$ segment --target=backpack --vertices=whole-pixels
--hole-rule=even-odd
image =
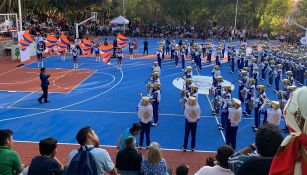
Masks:
[[[70,163],[68,168],[67,175],[98,175],[96,163],[94,156],[89,152],[94,148],[89,148],[86,146],[85,145],[85,150],[80,147],[77,154],[74,156]]]

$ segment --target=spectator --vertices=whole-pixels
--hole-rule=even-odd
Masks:
[[[176,175],[188,175],[189,170],[189,166],[185,164],[181,164],[183,165],[179,165],[176,169]]]
[[[125,129],[124,133],[120,135],[118,143],[117,148],[119,151],[125,149],[126,145],[125,147],[125,141],[127,137],[132,136],[134,137],[140,134],[141,130],[141,125],[139,123],[135,123],[129,128]]]
[[[13,141],[14,143],[13,136],[13,131],[9,130],[0,130],[0,174],[3,175],[16,175],[20,173],[23,169],[23,167],[21,163],[20,158],[17,152],[13,150],[12,151]]]
[[[154,142],[152,142],[149,147],[148,156],[147,154],[147,159],[144,159],[141,164],[141,172],[145,175],[168,175],[167,166],[165,159],[163,159],[162,154],[160,150],[160,146],[158,143]]]
[[[85,150],[86,148],[85,147],[89,148],[90,150],[91,148],[90,153],[94,156],[98,173],[100,175],[106,174],[104,173],[107,172],[112,175],[117,175],[117,171],[116,170],[109,154],[105,149],[99,148],[99,138],[95,132],[92,128],[87,126],[79,130],[77,134],[76,138],[81,147],[81,149]],[[74,150],[69,154],[68,159],[68,166],[74,157],[78,152],[78,150]]]
[[[140,172],[142,159],[142,155],[138,152],[135,146],[135,138],[132,136],[130,136],[125,139],[125,147],[124,149],[119,151],[116,158],[116,167],[121,175],[129,174],[130,175],[138,175]]]
[[[267,124],[260,127],[256,134],[255,144],[250,145],[236,153],[231,156],[228,161],[230,169],[237,175],[259,175],[259,174],[263,175],[268,174],[273,157],[277,151],[283,139],[282,135],[277,127],[273,125]],[[257,150],[256,154],[252,153]]]
[[[53,138],[48,138],[41,140],[39,143],[39,150],[41,155],[33,158],[28,171],[28,175],[58,175],[62,173],[64,169],[64,167],[62,163],[55,157],[57,150],[57,140]]]
[[[230,146],[226,145],[224,145],[218,148],[216,157],[217,165],[213,166],[214,167],[209,166],[205,166],[195,173],[195,175],[233,175],[234,173],[229,169],[228,162],[228,158],[233,154],[233,150]]]

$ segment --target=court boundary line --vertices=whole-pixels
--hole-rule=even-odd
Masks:
[[[14,142],[21,143],[26,143],[37,144],[40,142],[34,141],[28,141],[18,140],[14,140]],[[80,146],[80,144],[74,143],[69,143],[61,142],[56,144],[61,145],[76,146]],[[165,148],[161,148],[161,150],[168,151],[184,152],[181,150],[183,149],[173,149]],[[200,153],[216,153],[216,151],[206,151],[200,150],[196,150],[193,152]],[[112,145],[98,145],[101,147],[111,148],[115,148],[118,146]],[[141,149],[144,150],[146,149]]]
[[[73,89],[79,91],[86,90],[92,90],[107,86],[113,83],[116,79],[114,75],[112,74],[107,73],[103,72],[99,73],[98,71],[95,71],[96,75],[97,73],[99,74],[103,74],[111,76],[113,79],[112,81],[108,82],[105,84],[94,87],[93,87],[85,88],[87,87],[83,88],[79,88],[79,90],[77,86],[75,89]],[[81,83],[78,85],[78,86],[81,85]],[[83,83],[85,81],[82,82]]]
[[[114,86],[103,92],[98,94],[98,95],[93,96],[84,100],[82,100],[78,102],[68,105],[60,107],[50,111],[45,111],[31,114],[23,115],[18,117],[14,117],[5,119],[1,119],[0,122],[9,121],[18,119],[27,118],[32,116],[36,116],[38,115],[47,113],[61,110],[62,109],[63,109],[80,104],[85,102],[96,98],[102,95],[107,93],[116,87],[120,84],[124,77],[123,71],[120,69],[119,69],[121,73],[121,77],[120,79]],[[115,67],[114,64],[113,67]]]
[[[66,94],[68,94],[74,90],[88,79],[98,71],[96,70],[94,70],[94,71],[80,82],[68,91]]]

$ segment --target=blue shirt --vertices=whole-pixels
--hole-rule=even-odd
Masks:
[[[130,128],[126,128],[128,129],[125,129],[122,135],[121,142],[119,150],[120,151],[126,148],[125,144],[125,140],[128,138],[126,137],[133,136],[130,132],[130,130],[129,132]]]
[[[168,175],[167,169],[167,165],[165,160],[163,158],[159,163],[155,164],[150,163],[146,160],[143,160],[141,164],[141,172],[145,175]]]

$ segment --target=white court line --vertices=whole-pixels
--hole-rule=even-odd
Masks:
[[[89,98],[70,105],[65,106],[51,110],[47,111],[39,112],[37,113],[24,115],[22,116],[9,118],[0,120],[0,122],[7,121],[15,120],[18,119],[27,118],[29,117],[38,115],[60,110],[73,106],[89,101],[98,97],[110,91],[120,84],[121,80],[122,81],[124,77],[123,71],[121,70],[120,69],[121,73],[121,77],[120,79],[114,86],[107,90],[99,94]]]
[[[207,94],[206,96],[212,110],[213,112],[213,108],[209,98]],[[221,132],[224,142],[226,142],[225,136],[222,130],[219,131]],[[217,124],[220,124],[216,116],[214,116],[215,120],[216,120]]]
[[[21,143],[29,143],[38,144],[39,142],[32,141],[28,141],[14,140],[14,142]],[[65,145],[76,146],[80,146],[79,144],[73,143],[65,143],[61,142],[63,143],[56,143],[59,145]],[[161,148],[161,150],[170,151],[175,151],[182,152],[182,150],[180,149],[171,149]],[[216,151],[209,151],[195,150],[195,152],[204,153],[216,153]],[[118,146],[112,145],[98,145],[102,147],[112,148],[116,148]]]
[[[75,112],[92,113],[101,113],[118,114],[133,114],[137,115],[137,112],[128,112],[124,111],[120,112],[121,111],[116,111],[98,110],[88,110],[70,109],[61,109],[56,111],[69,112]],[[12,109],[29,110],[35,110],[50,111],[54,111],[57,109],[55,108],[40,108],[16,107],[11,107],[8,109]],[[184,115],[182,114],[163,113],[159,113],[159,115],[164,116],[179,117],[177,116],[184,117]],[[199,116],[202,118],[212,118],[215,116]],[[241,119],[254,120],[253,118],[252,118],[243,118]]]
[[[73,86],[75,87],[71,89],[71,90],[66,93],[67,94],[74,90],[80,85],[92,76],[93,74],[97,72],[97,70],[94,71],[84,79],[79,83],[75,86]]]
[[[113,83],[116,79],[114,75],[107,73],[101,73],[104,74],[111,76],[113,79],[113,80],[107,83],[102,85],[89,88],[82,88],[82,87],[74,89],[77,90],[81,91],[84,90],[89,90],[96,89],[107,86]]]
[[[40,90],[42,88],[38,88],[38,89],[25,96],[18,100],[14,102],[10,105],[6,108],[9,108],[20,102],[24,99],[30,96]],[[58,79],[63,77],[70,72],[74,70],[75,69],[72,69],[66,72],[60,76],[53,80],[51,81],[54,82]]]

